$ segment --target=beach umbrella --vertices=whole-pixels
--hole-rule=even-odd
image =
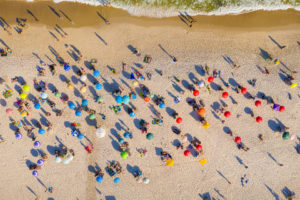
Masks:
[[[97,128],[96,131],[96,136],[99,138],[103,138],[106,134],[106,133],[105,129],[101,128]]]
[[[209,84],[210,83],[214,81],[214,79],[211,75],[208,79]]]
[[[200,144],[199,143],[196,147],[196,150],[199,151],[202,149],[202,145]]]
[[[82,99],[82,106],[87,106],[88,104],[88,100],[86,99]]]
[[[129,138],[130,137],[130,133],[128,132],[126,132],[123,134],[124,138]]]
[[[58,156],[56,156],[54,160],[56,163],[60,163],[61,162],[61,158]]]
[[[123,103],[129,103],[130,101],[130,99],[128,95],[124,95],[122,98]]]
[[[256,121],[257,123],[261,123],[263,119],[261,118],[263,117],[258,116],[257,118],[256,116]]]
[[[207,163],[207,159],[204,158],[199,161],[201,165],[203,165]]]
[[[246,94],[247,93],[247,89],[243,87],[241,90],[242,95],[243,94]]]
[[[98,70],[94,70],[93,73],[94,76],[96,77],[100,76],[100,72]]]
[[[188,138],[186,135],[182,137],[182,141],[183,143],[187,142]]]
[[[133,93],[132,95],[131,93],[131,99],[135,100],[137,97],[137,95]]]
[[[83,75],[80,76],[80,80],[83,82],[85,82],[87,80],[87,76],[83,74]]]
[[[9,109],[6,109],[6,114],[10,115],[11,113],[12,115],[13,111],[11,108],[7,108]]]
[[[23,90],[26,92],[28,92],[30,90],[30,86],[26,84],[23,86]]]
[[[92,120],[96,118],[95,114],[91,113],[89,115],[89,119],[91,119]]]
[[[294,135],[296,134],[291,134],[290,136],[290,140],[294,140],[296,136]]]
[[[224,114],[225,117],[227,118],[231,116],[231,113],[228,111],[227,110]]]
[[[21,115],[24,116],[28,115],[28,112],[24,110],[22,112],[21,110]]]
[[[103,102],[103,97],[102,96],[98,96],[97,98],[97,102],[101,102],[99,103]]]
[[[152,140],[154,137],[153,133],[148,133],[146,136],[146,137],[148,140]]]
[[[132,79],[135,79],[134,73],[131,73],[130,78],[130,79],[134,80]]]
[[[289,86],[292,88],[293,88],[297,87],[297,83],[293,83]]]
[[[96,85],[96,89],[98,90],[102,89],[102,84],[98,83]]]
[[[153,92],[152,94],[151,92],[148,96],[151,98],[155,97],[154,96]]]
[[[285,108],[284,106],[280,106],[279,111],[280,112],[284,112]]]
[[[43,99],[47,99],[48,95],[44,92],[41,93],[41,98]]]
[[[161,109],[165,108],[165,103],[160,103],[159,106]]]
[[[123,99],[121,96],[117,96],[116,99],[117,104],[118,103],[122,103]]]
[[[119,183],[120,182],[120,178],[118,177],[117,176],[114,180],[114,183]]]
[[[76,110],[75,113],[76,116],[80,117],[82,113],[80,110]]]
[[[235,137],[234,141],[235,139],[235,143],[241,143],[241,139],[238,135],[237,137]]]
[[[198,114],[202,117],[205,115],[206,111],[204,107],[201,107],[200,109],[199,107]]]
[[[150,182],[149,178],[145,178],[147,177],[143,178],[143,182],[144,184],[148,184]]]
[[[256,102],[255,100],[255,106],[257,107],[261,106],[261,101],[257,100]]]
[[[194,90],[193,93],[194,96],[198,96],[199,95],[199,91],[198,90]]]
[[[41,145],[39,141],[35,141],[34,144],[35,149],[36,148],[40,147],[40,145]]]
[[[126,141],[122,138],[121,138],[118,140],[120,144],[122,144]]]
[[[63,165],[64,164],[69,164],[73,159],[73,155],[69,154],[62,160]]]
[[[145,102],[149,102],[150,101],[150,97],[146,96],[144,99]]]
[[[129,117],[135,117],[136,114],[133,112],[132,111],[129,115],[131,116]]]
[[[129,155],[128,154],[125,150],[124,152],[121,152],[121,158],[126,159],[127,159]]]
[[[64,66],[64,70],[67,71],[68,71],[72,68],[67,64],[65,62]]]
[[[223,98],[227,98],[228,96],[228,92],[223,92],[222,95]]]
[[[38,173],[35,169],[32,173],[33,176],[37,177],[38,175]]]
[[[78,133],[77,138],[81,140],[82,138],[83,140],[84,135],[80,133]]]
[[[205,85],[203,80],[201,80],[198,82],[198,86],[201,88],[203,88]]]
[[[290,133],[289,132],[285,132],[282,134],[282,138],[285,140],[289,139],[290,135]]]
[[[69,83],[67,86],[68,89],[73,89],[74,88],[73,84]]]
[[[189,151],[191,150],[185,150],[184,152],[184,156],[189,156],[191,152]]]
[[[168,159],[166,162],[166,166],[173,166],[173,159]]]
[[[26,93],[21,93],[20,96],[21,99],[26,99],[27,95]]]
[[[74,110],[76,107],[76,106],[73,102],[69,102],[68,105],[70,109]]]
[[[177,122],[178,124],[182,122],[182,118],[180,117],[179,116],[176,120],[176,124]]]
[[[100,183],[103,181],[103,177],[101,176],[97,176],[96,179],[97,182]]]
[[[22,139],[22,134],[18,132],[18,133],[15,134],[16,139],[18,139],[18,140]]]
[[[41,166],[44,164],[44,160],[40,159],[37,161],[37,163],[40,167]]]
[[[45,130],[42,128],[41,127],[38,131],[39,134],[41,135],[45,134]]]
[[[78,131],[76,129],[72,129],[71,134],[73,137],[77,136],[78,135]]]
[[[35,103],[34,106],[35,109],[40,109],[41,105],[39,103]]]
[[[207,121],[202,125],[204,129],[208,129],[210,126],[210,125]]]
[[[137,87],[139,85],[138,81],[134,81],[133,84],[134,87]]]
[[[80,90],[81,93],[85,93],[87,89],[87,85],[86,87],[85,85],[81,87]]]
[[[278,104],[274,104],[273,106],[273,110],[278,111],[279,111],[280,107],[280,105]]]

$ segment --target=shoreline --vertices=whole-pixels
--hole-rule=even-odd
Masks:
[[[189,31],[193,31],[201,29],[229,29],[253,31],[266,30],[266,29],[271,30],[284,28],[289,29],[293,29],[300,24],[300,17],[296,17],[300,12],[293,9],[273,11],[262,11],[262,10],[235,15],[209,16],[200,15],[192,17],[197,21],[190,30],[178,17],[157,18],[134,16],[130,15],[127,11],[120,9],[108,7],[92,6],[78,3],[68,2],[55,3],[50,1],[29,2],[13,1],[4,1],[0,3],[0,10],[1,16],[10,24],[17,24],[15,19],[17,16],[13,13],[18,13],[19,17],[26,18],[35,25],[41,25],[52,26],[58,23],[66,27],[77,27],[98,26],[103,22],[96,12],[100,13],[112,23],[133,23],[139,26],[162,26],[166,25],[173,26],[181,26]],[[69,18],[74,19],[75,24],[68,23],[68,20],[61,20],[47,7],[49,5],[54,8],[58,8],[65,12]],[[28,9],[41,20],[37,24],[30,15],[25,11]]]

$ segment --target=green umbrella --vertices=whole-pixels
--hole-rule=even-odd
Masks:
[[[127,152],[121,152],[121,156],[123,159],[127,159],[129,155],[128,154]]]
[[[289,132],[285,132],[282,134],[282,138],[285,140],[289,139],[290,135],[290,133]]]
[[[146,137],[148,140],[152,140],[154,137],[153,133],[148,133],[146,136]]]

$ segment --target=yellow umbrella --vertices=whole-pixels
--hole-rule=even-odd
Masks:
[[[68,84],[67,87],[69,89],[73,89],[75,87],[71,84]]]
[[[23,86],[23,90],[26,92],[28,92],[30,90],[30,86],[26,84]]]
[[[26,99],[27,95],[26,93],[21,93],[20,96],[21,99]]]
[[[293,88],[297,87],[297,83],[292,83],[290,87]]]
[[[137,82],[139,81],[134,81],[133,84],[133,86],[137,87],[139,83]]]
[[[207,161],[204,157],[203,159],[199,161],[201,165],[203,165],[207,163]]]
[[[206,122],[202,125],[204,129],[205,129],[209,128],[210,124],[207,122]]]
[[[173,159],[170,159],[166,161],[166,166],[173,166]]]
[[[24,109],[21,113],[22,116],[26,116],[27,114],[27,113]]]
[[[80,92],[83,93],[85,93],[87,89],[87,88],[88,87],[84,86],[80,88]]]

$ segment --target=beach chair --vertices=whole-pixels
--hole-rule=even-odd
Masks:
[[[144,60],[144,62],[149,64],[150,62],[151,64],[152,58],[150,56],[146,55],[144,58],[143,62]]]

